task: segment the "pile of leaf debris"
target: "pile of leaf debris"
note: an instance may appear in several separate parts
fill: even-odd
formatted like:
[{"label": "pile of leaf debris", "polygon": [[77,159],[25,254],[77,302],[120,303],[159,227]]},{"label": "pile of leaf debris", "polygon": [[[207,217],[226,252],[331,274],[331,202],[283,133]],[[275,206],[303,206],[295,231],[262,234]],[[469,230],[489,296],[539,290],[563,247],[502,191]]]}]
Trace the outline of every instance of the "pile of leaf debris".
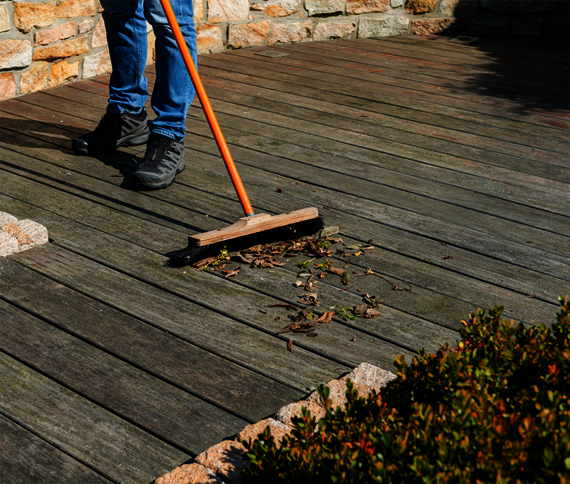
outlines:
[{"label": "pile of leaf debris", "polygon": [[[334,236],[338,231],[338,227],[330,227],[327,233],[322,233],[315,237],[305,237],[301,239],[254,246],[231,255],[226,251],[222,251],[218,256],[205,259],[193,265],[201,270],[221,271],[226,278],[238,275],[241,267],[231,270],[224,270],[229,263],[236,262],[249,265],[254,268],[267,269],[285,266],[284,258],[302,256],[306,258],[296,263],[297,267],[301,269],[294,284],[305,291],[300,296],[299,303],[306,306],[301,310],[293,304],[274,304],[269,307],[283,307],[292,312],[288,317],[292,322],[279,331],[279,334],[290,333],[305,333],[309,338],[319,335],[316,331],[318,325],[330,322],[335,315],[345,321],[353,319],[358,316],[369,320],[380,314],[378,307],[385,301],[378,301],[376,297],[368,294],[363,295],[363,303],[349,309],[332,307],[332,311],[325,311],[319,315],[314,309],[322,304],[315,289],[315,284],[329,275],[340,277],[342,284],[347,285],[351,282],[351,277],[347,269],[335,267],[334,263],[341,260],[347,268],[353,258],[361,256],[374,248],[372,239],[367,242],[349,246],[339,236]],[[411,288],[401,288],[382,276],[369,269],[362,273],[353,272],[354,277],[373,275],[381,278],[392,285],[392,290],[402,290],[411,291]],[[318,263],[317,259],[326,259]],[[349,289],[355,285],[342,290]]]}]

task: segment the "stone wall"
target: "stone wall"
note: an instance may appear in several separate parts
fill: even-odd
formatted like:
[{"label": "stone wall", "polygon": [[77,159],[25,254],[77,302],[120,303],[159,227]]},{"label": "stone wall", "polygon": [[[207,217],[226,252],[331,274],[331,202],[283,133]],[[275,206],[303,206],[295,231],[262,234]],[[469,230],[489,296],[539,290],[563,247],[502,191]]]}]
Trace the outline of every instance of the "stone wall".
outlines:
[{"label": "stone wall", "polygon": [[[568,0],[194,0],[194,15],[197,28],[199,54],[212,53],[230,49],[302,41],[391,36],[413,33],[423,35],[460,32],[526,35],[568,35]],[[0,0],[0,100],[51,87],[78,79],[84,79],[110,72],[110,64],[99,0],[38,0],[31,2]],[[154,36],[149,26],[149,63],[154,61]]]}]

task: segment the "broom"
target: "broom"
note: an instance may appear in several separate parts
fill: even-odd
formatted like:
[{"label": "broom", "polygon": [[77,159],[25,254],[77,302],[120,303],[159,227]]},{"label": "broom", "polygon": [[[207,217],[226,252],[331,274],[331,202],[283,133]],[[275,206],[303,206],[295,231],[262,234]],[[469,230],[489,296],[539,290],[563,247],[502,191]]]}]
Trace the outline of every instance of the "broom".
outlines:
[{"label": "broom", "polygon": [[171,6],[169,0],[160,0],[161,4],[173,33],[212,132],[245,215],[232,225],[224,228],[189,237],[188,246],[184,249],[169,252],[166,256],[176,264],[189,264],[219,253],[224,247],[230,251],[243,249],[258,244],[293,239],[313,234],[322,229],[324,224],[316,208],[312,207],[274,216],[266,214],[255,214],[209,101]]}]

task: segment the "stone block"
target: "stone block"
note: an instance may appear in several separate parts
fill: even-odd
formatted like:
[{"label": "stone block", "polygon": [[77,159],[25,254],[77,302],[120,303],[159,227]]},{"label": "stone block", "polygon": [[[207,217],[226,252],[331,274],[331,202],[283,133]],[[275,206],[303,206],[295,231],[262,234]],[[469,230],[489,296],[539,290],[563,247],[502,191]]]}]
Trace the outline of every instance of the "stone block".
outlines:
[{"label": "stone block", "polygon": [[35,33],[34,38],[34,46],[45,45],[71,37],[75,35],[75,22],[68,22],[49,29],[40,31]]},{"label": "stone block", "polygon": [[9,69],[19,67],[26,67],[30,65],[32,61],[32,46],[30,41],[24,40],[8,39],[0,42],[0,69]]},{"label": "stone block", "polygon": [[147,58],[146,65],[152,64],[155,63],[156,57],[156,47],[155,49],[156,41],[156,37],[153,31],[152,31],[147,34]]},{"label": "stone block", "polygon": [[14,77],[12,73],[0,73],[0,101],[9,99],[15,96],[16,92],[16,82]]},{"label": "stone block", "polygon": [[22,75],[20,79],[20,93],[23,94],[33,92],[47,88],[49,68],[49,64],[46,62],[41,62],[40,64],[34,67]]},{"label": "stone block", "polygon": [[107,45],[107,41],[104,20],[100,19],[97,24],[93,32],[92,36],[91,45],[92,43],[92,48],[96,48],[101,47]]},{"label": "stone block", "polygon": [[74,39],[69,40],[53,46],[47,47],[39,48],[34,51],[33,58],[34,61],[43,60],[52,60],[70,57],[84,53],[89,52],[89,49],[86,36],[82,36]]},{"label": "stone block", "polygon": [[212,23],[246,20],[249,12],[249,0],[208,0],[208,22]]},{"label": "stone block", "polygon": [[191,464],[186,464],[176,468],[174,470],[155,480],[153,484],[223,484],[211,470],[199,464],[193,463]]},{"label": "stone block", "polygon": [[493,11],[502,13],[509,12],[515,12],[519,10],[520,0],[481,0],[481,6],[485,9]]},{"label": "stone block", "polygon": [[206,54],[220,52],[224,51],[224,46],[220,27],[205,23],[197,28],[197,40],[198,54]]},{"label": "stone block", "polygon": [[104,51],[87,57],[85,57],[83,64],[83,78],[90,78],[112,72],[112,68],[108,50]]},{"label": "stone block", "polygon": [[236,48],[249,47],[257,45],[263,45],[269,33],[271,26],[271,21],[269,20],[259,22],[233,25],[229,26],[228,44]]},{"label": "stone block", "polygon": [[19,220],[18,219],[10,214],[3,212],[0,211],[0,227],[1,227],[8,224],[15,223]]},{"label": "stone block", "polygon": [[414,34],[419,35],[434,35],[452,32],[454,28],[455,24],[455,20],[451,18],[437,18],[439,19],[434,19],[412,20],[412,29]]},{"label": "stone block", "polygon": [[5,257],[14,253],[18,251],[18,242],[16,238],[12,236],[8,233],[0,230],[0,257]]},{"label": "stone block", "polygon": [[309,16],[332,13],[340,12],[344,12],[345,3],[344,0],[305,0],[305,8],[307,9]]},{"label": "stone block", "polygon": [[279,43],[284,43],[297,42],[310,39],[312,34],[312,22],[307,21],[305,22],[286,23],[278,24],[274,24],[268,40],[268,45],[273,45]]},{"label": "stone block", "polygon": [[384,370],[374,365],[363,362],[356,368],[353,371],[338,380],[345,382],[348,378],[355,384],[367,386],[378,391],[379,390],[392,380],[396,379],[396,375],[389,371]]},{"label": "stone block", "polygon": [[326,412],[323,406],[313,401],[310,402],[306,401],[299,401],[286,406],[280,409],[273,418],[277,421],[282,423],[289,427],[293,428],[292,418],[301,416],[302,407],[306,407],[310,412],[311,416],[315,417],[317,421],[325,416]]},{"label": "stone block", "polygon": [[244,447],[241,443],[233,441],[222,441],[222,442],[210,448],[196,457],[195,462],[205,467],[211,469],[225,484],[236,484],[241,483],[241,473],[244,463],[242,457],[245,451]]},{"label": "stone block", "polygon": [[52,2],[40,4],[38,3],[14,3],[14,23],[17,28],[25,33],[29,32],[33,27],[38,28],[50,26],[55,22],[54,9]]},{"label": "stone block", "polygon": [[264,431],[267,426],[270,426],[271,433],[275,440],[277,448],[278,448],[283,437],[290,434],[291,428],[283,423],[270,418],[268,418],[251,425],[246,426],[238,435],[236,439],[239,443],[241,440],[250,441],[257,440],[258,435]]},{"label": "stone block", "polygon": [[274,1],[260,3],[252,5],[251,8],[254,10],[258,10],[272,17],[283,17],[291,15],[297,13],[299,9],[300,5],[300,0],[272,0]]},{"label": "stone block", "polygon": [[61,61],[56,63],[52,66],[50,70],[49,81],[49,87],[53,87],[63,83],[67,80],[71,78],[78,77],[79,73],[79,61],[70,64],[66,61]]},{"label": "stone block", "polygon": [[478,8],[478,4],[477,0],[442,0],[440,6],[440,10],[443,15],[459,18],[464,18],[473,17],[477,12]]},{"label": "stone block", "polygon": [[436,9],[438,0],[407,0],[405,7],[406,10],[414,14],[418,14],[432,12]]},{"label": "stone block", "polygon": [[95,4],[93,0],[65,0],[63,1],[57,1],[55,8],[55,16],[59,18],[68,18],[81,17],[94,16],[96,12]]},{"label": "stone block", "polygon": [[359,38],[382,37],[405,35],[408,34],[410,22],[408,18],[404,17],[386,16],[387,17],[371,18],[361,18],[358,33]]},{"label": "stone block", "polygon": [[[329,387],[330,392],[329,394],[329,398],[332,402],[332,409],[336,409],[338,407],[344,408],[347,402],[346,393],[346,380],[333,380],[328,382],[326,386]],[[372,388],[365,385],[353,382],[354,383],[354,387],[358,392],[359,396],[366,397],[372,390]],[[321,406],[321,400],[317,391],[313,391],[306,400],[307,403],[313,403]]]},{"label": "stone block", "polygon": [[346,8],[346,12],[350,14],[358,14],[374,12],[378,12],[387,11],[389,7],[389,0],[347,0]]},{"label": "stone block", "polygon": [[94,23],[94,19],[85,19],[78,24],[78,29],[77,27],[78,34],[82,34],[89,31],[93,28]]},{"label": "stone block", "polygon": [[7,233],[17,239],[18,247],[17,252],[23,251],[48,242],[48,233],[46,228],[40,224],[30,220],[22,220],[10,223],[0,226],[0,230]]},{"label": "stone block", "polygon": [[403,6],[404,2],[404,0],[391,0],[391,4],[390,2],[392,8],[398,8]]},{"label": "stone block", "polygon": [[11,24],[6,4],[4,2],[0,7],[0,32],[2,32],[9,31],[11,28]]},{"label": "stone block", "polygon": [[[558,10],[560,3],[558,0],[521,0],[519,8],[521,12],[527,13],[544,12],[549,12]],[[567,7],[569,4],[567,1]]]},{"label": "stone block", "polygon": [[202,22],[204,19],[204,0],[193,0],[193,14],[194,20],[197,24],[198,23]]},{"label": "stone block", "polygon": [[313,40],[319,41],[339,39],[354,38],[356,31],[356,22],[336,21],[332,21],[328,22],[322,22],[318,24],[314,30],[313,36]]}]

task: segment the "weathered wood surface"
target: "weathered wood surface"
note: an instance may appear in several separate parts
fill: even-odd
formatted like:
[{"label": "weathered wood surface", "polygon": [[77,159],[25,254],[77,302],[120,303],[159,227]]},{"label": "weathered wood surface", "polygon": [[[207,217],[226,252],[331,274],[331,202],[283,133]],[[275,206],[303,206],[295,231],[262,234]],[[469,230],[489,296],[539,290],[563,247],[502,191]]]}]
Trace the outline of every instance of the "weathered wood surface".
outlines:
[{"label": "weathered wood surface", "polygon": [[0,482],[6,483],[53,484],[75,484],[79,482],[87,484],[108,484],[111,482],[90,469],[52,445],[49,444],[29,431],[0,414]]},{"label": "weathered wood surface", "polygon": [[[353,275],[349,287],[330,275],[314,287],[324,300],[318,310],[359,305],[365,291],[385,300],[376,319],[334,320],[318,329],[318,338],[278,333],[287,323],[287,309],[267,306],[284,302],[300,307],[296,259],[285,257],[286,267],[263,270],[242,266],[238,277],[167,266],[164,252],[185,246],[187,236],[229,225],[242,215],[198,102],[188,111],[185,170],[167,191],[134,191],[130,176],[145,148],[126,149],[94,159],[73,154],[69,140],[96,127],[106,104],[108,75],[0,103],[0,210],[47,225],[51,244],[0,260],[0,395],[0,459],[0,481],[57,482],[147,482],[203,450],[365,360],[391,370],[394,357],[456,341],[461,319],[476,308],[504,304],[507,316],[525,323],[553,321],[557,296],[570,291],[570,166],[568,155],[567,51],[514,39],[482,39],[480,45],[459,46],[440,38],[396,38],[270,46],[290,55],[278,58],[260,57],[258,48],[200,57],[200,72],[256,211],[275,214],[315,205],[348,245],[371,241],[375,249],[346,261],[333,253],[330,259]],[[154,66],[148,66],[147,77],[153,87]],[[294,352],[286,351],[288,337],[294,339]],[[522,76],[529,62],[536,71]],[[377,275],[357,276],[370,269]]]}]

